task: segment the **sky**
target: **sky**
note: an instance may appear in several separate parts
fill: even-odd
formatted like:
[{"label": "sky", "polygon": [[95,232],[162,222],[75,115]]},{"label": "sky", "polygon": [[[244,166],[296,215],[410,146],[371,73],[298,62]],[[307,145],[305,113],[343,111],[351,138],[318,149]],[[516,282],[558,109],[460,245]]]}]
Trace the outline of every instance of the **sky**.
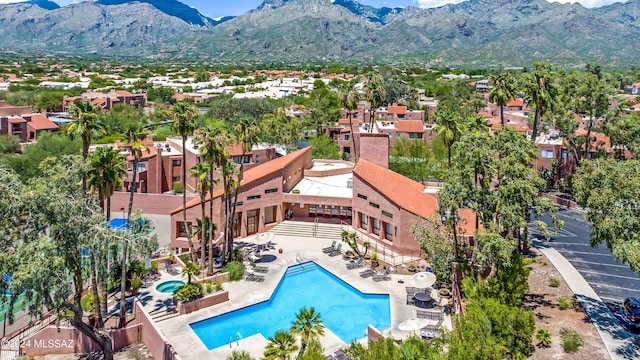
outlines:
[{"label": "sky", "polygon": [[[233,16],[240,15],[260,5],[262,0],[179,0],[184,3],[196,8],[203,14],[212,18],[216,18],[224,16]],[[370,5],[376,7],[394,7],[417,6],[428,8],[441,6],[450,3],[458,3],[464,0],[358,0],[363,4]],[[586,7],[597,7],[610,4],[614,2],[623,2],[620,0],[582,0],[578,1],[572,0],[555,0],[560,3],[579,2]],[[76,2],[80,2],[80,0],[52,0],[62,6]],[[19,2],[23,0],[0,0],[0,4],[5,3]]]}]

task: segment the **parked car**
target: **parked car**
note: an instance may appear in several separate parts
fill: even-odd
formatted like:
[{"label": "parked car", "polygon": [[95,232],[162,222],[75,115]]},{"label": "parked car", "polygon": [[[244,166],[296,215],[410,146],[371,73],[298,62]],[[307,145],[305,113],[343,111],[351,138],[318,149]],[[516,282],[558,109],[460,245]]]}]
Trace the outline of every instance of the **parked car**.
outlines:
[{"label": "parked car", "polygon": [[623,306],[626,317],[632,330],[639,331],[640,329],[640,299],[636,298],[626,298],[623,303]]}]

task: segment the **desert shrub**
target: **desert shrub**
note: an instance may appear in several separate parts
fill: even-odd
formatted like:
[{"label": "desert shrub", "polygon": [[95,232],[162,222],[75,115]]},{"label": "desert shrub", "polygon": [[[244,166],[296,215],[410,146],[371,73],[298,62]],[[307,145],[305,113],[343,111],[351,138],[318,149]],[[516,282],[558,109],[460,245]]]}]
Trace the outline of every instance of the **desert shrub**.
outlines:
[{"label": "desert shrub", "polygon": [[232,281],[236,281],[241,280],[243,276],[245,271],[245,266],[241,262],[235,261],[234,262],[230,262],[224,269],[221,270],[224,272],[228,272],[230,277],[231,282]]},{"label": "desert shrub", "polygon": [[184,264],[188,264],[186,263],[190,261],[190,257],[189,254],[183,254],[178,256],[182,262]]},{"label": "desert shrub", "polygon": [[558,302],[560,310],[566,310],[573,307],[574,303],[574,300],[571,298],[567,296],[563,296],[558,299]]},{"label": "desert shrub", "polygon": [[545,347],[549,347],[552,343],[551,334],[547,329],[541,328],[536,333],[536,338],[539,342],[539,346]]},{"label": "desert shrub", "polygon": [[187,302],[193,300],[202,296],[203,294],[203,288],[201,284],[197,283],[188,283],[179,287],[175,293],[176,300],[183,302]]},{"label": "desert shrub", "polygon": [[559,287],[560,283],[558,279],[556,278],[552,278],[550,279],[549,280],[549,286],[552,287],[556,288]]},{"label": "desert shrub", "polygon": [[213,290],[213,283],[212,285],[211,281],[205,281],[204,284],[204,291],[208,294],[210,294]]},{"label": "desert shrub", "polygon": [[184,192],[184,188],[182,184],[183,183],[178,182],[174,182],[172,185],[172,187],[173,191],[177,194],[181,194]]},{"label": "desert shrub", "polygon": [[579,333],[574,330],[564,327],[563,327],[560,332],[562,343],[563,349],[564,347],[565,352],[573,352],[578,351],[579,347],[583,345],[583,340]]},{"label": "desert shrub", "polygon": [[223,285],[222,281],[219,280],[215,282],[215,289],[216,293],[217,291],[221,291],[223,289]]}]

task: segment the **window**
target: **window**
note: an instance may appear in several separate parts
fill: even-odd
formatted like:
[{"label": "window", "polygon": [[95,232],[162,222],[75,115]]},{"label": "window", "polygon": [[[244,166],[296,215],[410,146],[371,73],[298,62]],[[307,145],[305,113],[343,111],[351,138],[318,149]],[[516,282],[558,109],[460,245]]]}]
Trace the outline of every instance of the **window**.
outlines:
[{"label": "window", "polygon": [[562,155],[562,159],[567,159],[568,154],[567,150],[562,150],[561,157]]},{"label": "window", "polygon": [[248,195],[247,200],[251,200],[258,199],[262,196],[260,195],[252,195],[254,196],[249,196]]},{"label": "window", "polygon": [[369,205],[375,208],[379,208],[379,205],[375,203],[371,202],[369,202]]},{"label": "window", "polygon": [[367,196],[362,194],[359,194],[358,192],[357,196],[362,199],[367,200]]},{"label": "window", "polygon": [[392,138],[392,133],[388,133],[388,137],[391,138]]},{"label": "window", "polygon": [[409,138],[412,139],[421,139],[423,138],[423,134],[421,133],[409,133]]},{"label": "window", "polygon": [[274,189],[267,189],[265,190],[265,194],[272,193],[277,193],[278,191],[278,189],[276,188],[272,188]]},{"label": "window", "polygon": [[259,163],[259,156],[257,153],[255,156],[255,163]]},{"label": "window", "polygon": [[393,218],[393,214],[390,213],[386,211],[382,210],[382,215],[386,216],[390,218]]},{"label": "window", "polygon": [[380,220],[376,218],[373,218],[373,233],[376,235],[380,235]]},{"label": "window", "polygon": [[350,135],[349,134],[345,134],[344,136],[344,140],[350,140]]},{"label": "window", "polygon": [[138,163],[137,166],[137,172],[143,172],[147,170],[146,167],[146,163]]},{"label": "window", "polygon": [[388,240],[393,240],[394,235],[394,228],[393,224],[387,223],[385,223],[385,238]]},{"label": "window", "polygon": [[245,155],[244,157],[244,161],[245,165],[246,163],[250,163],[251,156],[249,155]]},{"label": "window", "polygon": [[368,229],[368,217],[366,214],[360,213],[360,218],[361,228],[366,229],[364,230]]},{"label": "window", "polygon": [[432,140],[432,136],[433,138],[432,133],[433,132],[429,132],[428,135],[428,140]]},{"label": "window", "polygon": [[241,158],[243,157],[239,156],[233,156],[233,161],[234,163],[239,164],[241,163]]},{"label": "window", "polygon": [[[184,225],[186,223],[182,222],[177,222],[177,237],[187,237],[187,234],[186,229]],[[191,227],[191,222],[187,222],[188,226]]]},{"label": "window", "polygon": [[181,166],[181,160],[179,159],[175,160],[172,161],[172,166],[177,167],[177,166]]},{"label": "window", "polygon": [[179,182],[181,181],[181,177],[179,176],[173,176],[172,178],[172,182],[177,183],[175,182]]},{"label": "window", "polygon": [[237,202],[234,204],[237,206],[242,206],[243,204],[243,202],[241,201]]},{"label": "window", "polygon": [[396,134],[398,139],[399,138],[401,137],[401,134],[399,133]]},{"label": "window", "polygon": [[553,150],[542,150],[541,153],[541,157],[544,158],[553,158]]}]

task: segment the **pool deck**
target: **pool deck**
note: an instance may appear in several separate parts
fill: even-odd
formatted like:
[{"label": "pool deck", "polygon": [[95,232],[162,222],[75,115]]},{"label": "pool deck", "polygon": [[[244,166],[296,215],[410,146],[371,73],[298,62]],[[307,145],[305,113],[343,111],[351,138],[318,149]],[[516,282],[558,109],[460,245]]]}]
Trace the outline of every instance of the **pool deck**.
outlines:
[{"label": "pool deck", "polygon": [[[229,291],[229,301],[188,314],[179,316],[157,323],[157,325],[168,339],[183,360],[208,358],[223,359],[234,350],[247,351],[255,358],[261,358],[268,341],[261,333],[209,351],[188,324],[267,300],[268,300],[288,267],[299,263],[299,260],[315,262],[363,293],[390,294],[391,329],[397,328],[398,324],[416,315],[415,307],[406,305],[406,283],[399,283],[400,278],[406,282],[410,276],[391,274],[391,281],[374,282],[371,277],[362,278],[358,275],[364,268],[350,270],[346,268],[346,261],[340,256],[330,257],[320,250],[331,245],[332,240],[328,239],[276,235],[272,243],[271,250],[265,251],[263,260],[260,265],[269,266],[269,272],[265,274],[265,282],[240,281],[225,283],[224,288]],[[143,292],[144,309],[150,312],[157,311],[164,305],[171,301],[171,294],[160,293],[154,289],[156,285],[167,280],[180,279],[180,275],[172,276],[163,272],[162,278]],[[321,341],[326,354],[331,354],[347,345],[327,328]],[[388,329],[379,329],[396,336],[400,335],[397,331]],[[450,318],[446,315],[444,325],[450,328]],[[283,253],[278,253],[277,249],[283,249]],[[365,337],[360,341],[366,341]]]}]

